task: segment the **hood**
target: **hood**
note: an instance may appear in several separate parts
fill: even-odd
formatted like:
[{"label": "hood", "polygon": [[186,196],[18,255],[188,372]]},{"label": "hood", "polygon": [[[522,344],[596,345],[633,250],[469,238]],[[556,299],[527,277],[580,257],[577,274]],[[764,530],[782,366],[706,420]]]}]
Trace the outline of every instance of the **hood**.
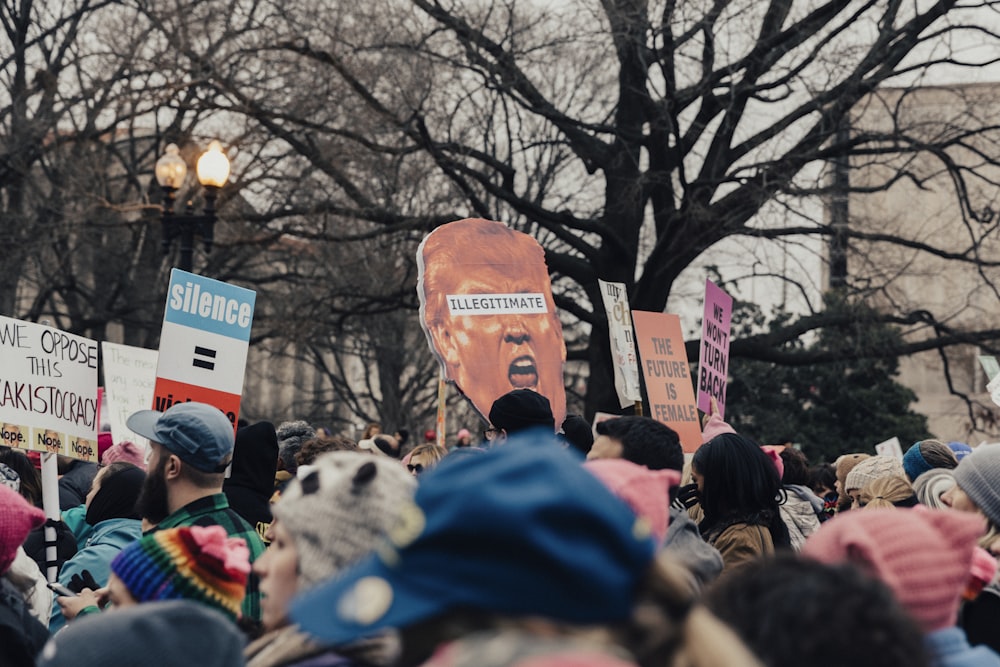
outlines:
[{"label": "hood", "polygon": [[263,421],[239,429],[236,434],[231,474],[225,481],[223,489],[227,492],[232,487],[242,487],[264,495],[268,500],[272,494],[278,455],[278,445],[274,424]]}]

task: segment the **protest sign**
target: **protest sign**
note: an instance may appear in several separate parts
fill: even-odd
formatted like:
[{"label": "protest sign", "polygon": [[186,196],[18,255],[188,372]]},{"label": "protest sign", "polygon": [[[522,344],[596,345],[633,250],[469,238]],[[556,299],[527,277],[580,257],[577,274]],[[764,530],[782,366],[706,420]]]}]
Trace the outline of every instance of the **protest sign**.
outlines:
[{"label": "protest sign", "polygon": [[253,291],[179,270],[172,269],[157,364],[156,379],[153,395],[153,409],[162,411],[179,402],[197,401],[216,406],[225,413],[235,428],[238,418],[256,295]]},{"label": "protest sign", "polygon": [[692,452],[701,445],[701,430],[679,317],[673,314],[633,311],[632,315],[634,323],[639,353],[649,401],[649,415],[673,429],[678,435],[684,450]]},{"label": "protest sign", "polygon": [[877,444],[876,443],[875,448],[877,455],[895,458],[902,461],[904,455],[901,446],[900,440],[895,436],[885,441]]},{"label": "protest sign", "polygon": [[700,348],[697,390],[697,407],[707,414],[710,410],[712,397],[716,399],[720,417],[725,418],[725,407],[733,299],[711,281],[706,281],[702,335]]},{"label": "protest sign", "polygon": [[150,408],[153,403],[154,388],[156,380],[157,360],[157,351],[138,347],[102,342],[102,353],[107,411],[106,420],[110,425],[114,441],[132,440],[142,451],[146,447],[148,440],[129,431],[126,426],[126,419],[134,412]]},{"label": "protest sign", "polygon": [[4,370],[0,382],[0,429],[4,445],[21,449],[55,453],[90,461],[97,460],[97,343],[92,340],[39,324],[0,316],[0,367]]},{"label": "protest sign", "polygon": [[567,356],[560,321],[556,311],[543,249],[534,238],[498,222],[480,219],[464,219],[440,226],[425,237],[417,252],[420,324],[447,380],[454,383],[485,421],[496,398],[516,389],[530,389],[549,399],[557,429],[565,418],[566,404],[563,370]]},{"label": "protest sign", "polygon": [[641,400],[641,395],[631,316],[625,284],[598,280],[607,317],[616,390],[623,408]]}]

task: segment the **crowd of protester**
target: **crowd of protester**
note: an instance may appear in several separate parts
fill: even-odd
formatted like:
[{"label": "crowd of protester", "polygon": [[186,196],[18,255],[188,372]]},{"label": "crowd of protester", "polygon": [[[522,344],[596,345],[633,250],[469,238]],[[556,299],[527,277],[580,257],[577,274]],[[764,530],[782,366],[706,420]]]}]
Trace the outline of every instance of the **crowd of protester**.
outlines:
[{"label": "crowd of protester", "polygon": [[[128,429],[150,441],[148,452],[102,433],[98,464],[60,460],[60,521],[45,521],[38,469],[22,450],[0,451],[0,665],[224,665],[326,667],[566,667],[769,666],[1000,667],[1000,582],[995,554],[1000,553],[1000,446],[926,440],[911,444],[900,458],[855,451],[813,466],[797,447],[760,445],[749,433],[737,433],[714,412],[705,417],[702,445],[686,458],[675,431],[648,417],[623,416],[591,426],[576,414],[556,425],[547,398],[524,388],[497,398],[480,438],[464,428],[443,448],[431,430],[416,444],[405,431],[388,434],[373,422],[357,441],[303,421],[248,424],[236,430],[220,410],[195,402],[131,415]],[[57,557],[53,563],[44,549],[46,526],[57,534]],[[51,564],[59,568],[54,586],[42,575]]]}]

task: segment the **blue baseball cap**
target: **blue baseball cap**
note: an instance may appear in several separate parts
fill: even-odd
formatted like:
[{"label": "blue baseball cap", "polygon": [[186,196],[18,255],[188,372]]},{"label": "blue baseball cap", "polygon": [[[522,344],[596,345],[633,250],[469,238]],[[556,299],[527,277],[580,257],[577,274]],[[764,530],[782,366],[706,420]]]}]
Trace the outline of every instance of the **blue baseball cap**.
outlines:
[{"label": "blue baseball cap", "polygon": [[210,473],[223,473],[230,460],[234,445],[234,427],[225,414],[214,406],[197,402],[184,402],[175,404],[165,411],[144,410],[133,413],[126,421],[126,426],[135,433],[161,445],[186,463],[203,472]]},{"label": "blue baseball cap", "polygon": [[404,508],[399,522],[376,552],[322,585],[303,593],[292,602],[290,616],[303,630],[332,646],[388,628],[403,628],[453,609],[477,609],[510,616],[541,616],[578,624],[606,623],[626,619],[631,612],[639,583],[653,562],[655,549],[647,522],[640,519],[556,441],[553,432],[543,429],[516,435],[505,444],[476,456],[446,457],[437,468],[423,476],[412,504]]}]

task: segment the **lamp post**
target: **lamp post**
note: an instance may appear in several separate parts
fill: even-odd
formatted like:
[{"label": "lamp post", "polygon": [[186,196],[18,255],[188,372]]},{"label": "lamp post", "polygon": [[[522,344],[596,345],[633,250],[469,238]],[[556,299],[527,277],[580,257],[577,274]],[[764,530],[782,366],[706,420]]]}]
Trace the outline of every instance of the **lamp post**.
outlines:
[{"label": "lamp post", "polygon": [[195,214],[192,201],[188,202],[184,214],[175,214],[174,209],[176,194],[184,182],[187,172],[187,166],[176,144],[170,144],[166,147],[165,154],[158,159],[155,166],[155,176],[164,193],[162,212],[162,244],[165,255],[176,237],[180,237],[180,259],[178,268],[190,272],[193,265],[193,249],[195,236],[201,236],[206,253],[210,252],[213,240],[213,230],[216,219],[215,203],[220,189],[229,180],[230,164],[219,141],[211,141],[208,150],[199,157],[196,168],[197,177],[205,192],[205,206],[202,214]]}]

